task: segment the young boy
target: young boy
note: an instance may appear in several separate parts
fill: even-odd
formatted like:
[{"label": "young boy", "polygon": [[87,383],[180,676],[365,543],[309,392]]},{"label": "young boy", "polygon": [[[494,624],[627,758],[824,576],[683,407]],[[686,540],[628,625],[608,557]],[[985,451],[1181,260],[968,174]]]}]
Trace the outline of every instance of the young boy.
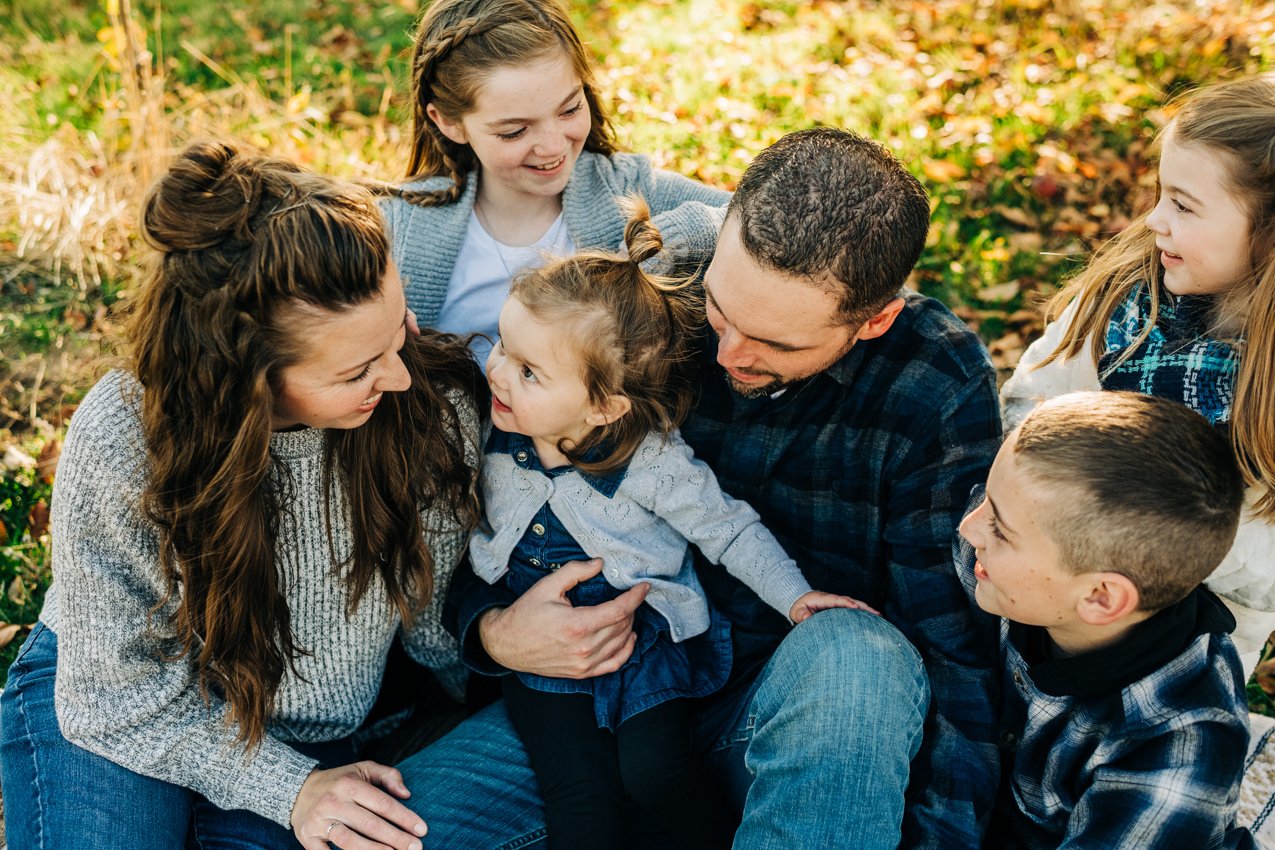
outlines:
[{"label": "young boy", "polygon": [[1234,826],[1248,734],[1247,711],[1240,665],[1229,635],[1235,621],[1220,601],[1199,583],[1222,561],[1234,537],[1242,501],[1242,480],[1227,443],[1202,417],[1179,403],[1131,393],[1093,392],[1058,397],[1037,408],[1002,444],[989,476],[985,497],[962,522],[958,571],[982,609],[1001,618],[1000,653],[1004,672],[1001,740],[1004,766],[1001,794],[985,846],[993,848],[1255,848],[1248,830]]}]

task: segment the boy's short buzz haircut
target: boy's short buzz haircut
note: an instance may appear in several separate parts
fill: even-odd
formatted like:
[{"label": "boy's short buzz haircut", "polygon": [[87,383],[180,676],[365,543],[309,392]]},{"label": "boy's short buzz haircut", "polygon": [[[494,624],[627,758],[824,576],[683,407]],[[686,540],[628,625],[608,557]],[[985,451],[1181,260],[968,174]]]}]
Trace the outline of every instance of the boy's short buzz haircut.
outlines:
[{"label": "boy's short buzz haircut", "polygon": [[1196,412],[1178,402],[1129,392],[1073,393],[1047,401],[1029,415],[1016,432],[1015,453],[1024,473],[1050,492],[1050,509],[1040,521],[1059,549],[1062,567],[1073,572],[1115,572],[1127,576],[1139,590],[1139,610],[1154,612],[1182,600],[1217,568],[1233,544],[1244,495],[1243,481],[1226,439]]}]

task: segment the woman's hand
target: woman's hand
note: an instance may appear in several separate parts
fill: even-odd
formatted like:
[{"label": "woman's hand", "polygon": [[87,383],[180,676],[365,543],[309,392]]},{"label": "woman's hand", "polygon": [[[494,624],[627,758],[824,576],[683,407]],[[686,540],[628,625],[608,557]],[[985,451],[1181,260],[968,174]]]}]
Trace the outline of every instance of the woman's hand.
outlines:
[{"label": "woman's hand", "polygon": [[811,616],[814,612],[831,608],[850,608],[864,610],[879,616],[880,612],[865,603],[853,598],[820,591],[811,591],[799,597],[792,607],[789,618],[793,623],[799,623]]},{"label": "woman's hand", "polygon": [[511,670],[558,678],[588,678],[618,670],[631,655],[636,640],[632,628],[634,612],[643,602],[650,586],[642,582],[614,599],[596,606],[574,607],[566,597],[567,591],[602,571],[601,559],[583,562],[569,562],[537,582],[507,608],[488,610],[479,620],[479,638],[493,661]]},{"label": "woman's hand", "polygon": [[326,850],[329,844],[347,850],[380,850],[387,847],[397,850],[422,850],[421,836],[426,835],[427,825],[414,813],[395,798],[406,799],[410,794],[397,770],[371,761],[362,762],[326,770],[315,769],[304,782],[293,807],[291,825],[301,845],[308,850]]}]

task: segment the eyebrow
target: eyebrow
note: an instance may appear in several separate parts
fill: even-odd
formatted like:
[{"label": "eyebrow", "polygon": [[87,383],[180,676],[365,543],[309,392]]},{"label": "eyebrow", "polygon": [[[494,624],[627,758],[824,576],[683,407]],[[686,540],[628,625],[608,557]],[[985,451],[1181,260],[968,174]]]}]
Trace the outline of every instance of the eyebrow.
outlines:
[{"label": "eyebrow", "polygon": [[[538,376],[543,379],[551,379],[552,376],[545,370],[536,364],[518,355],[510,355],[507,344],[505,346],[505,335],[500,332],[496,344],[501,346],[505,351],[506,356],[512,356],[523,365],[538,373]],[[500,329],[498,324],[498,334]]]},{"label": "eyebrow", "polygon": [[[754,341],[783,352],[796,352],[809,347],[807,346],[798,346],[773,340],[752,336],[744,333],[743,335]],[[732,324],[712,294],[706,282],[703,286],[703,288],[707,301],[726,319],[728,324]]]},{"label": "eyebrow", "polygon": [[1188,200],[1195,206],[1204,206],[1204,202],[1183,188],[1171,185],[1164,185],[1164,190],[1170,193],[1184,196]]},{"label": "eyebrow", "polygon": [[[489,122],[484,125],[486,128],[491,129],[509,125],[533,123],[533,119],[527,118],[522,118],[512,117]],[[567,105],[581,94],[583,89],[582,85],[575,88],[567,97],[562,100],[558,107],[558,111],[564,109]]]},{"label": "eyebrow", "polygon": [[1004,522],[1002,514],[991,497],[987,494],[986,499],[992,510],[995,519],[1002,532],[1007,532],[1012,536],[1017,536],[1015,532]]},{"label": "eyebrow", "polygon": [[[364,370],[371,364],[380,358],[382,354],[377,355],[357,365],[337,373],[338,376],[342,376],[356,374]],[[407,310],[405,309],[402,321],[394,333],[405,327],[407,323]]]}]

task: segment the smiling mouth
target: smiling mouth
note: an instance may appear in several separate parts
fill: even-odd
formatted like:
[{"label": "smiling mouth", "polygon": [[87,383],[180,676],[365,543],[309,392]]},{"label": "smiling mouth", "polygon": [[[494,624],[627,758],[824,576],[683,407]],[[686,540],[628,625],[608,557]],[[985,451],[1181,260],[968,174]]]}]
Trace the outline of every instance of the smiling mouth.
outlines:
[{"label": "smiling mouth", "polygon": [[564,163],[566,158],[564,155],[554,162],[542,165],[528,165],[527,167],[533,170],[544,171],[550,171],[554,170]]}]

